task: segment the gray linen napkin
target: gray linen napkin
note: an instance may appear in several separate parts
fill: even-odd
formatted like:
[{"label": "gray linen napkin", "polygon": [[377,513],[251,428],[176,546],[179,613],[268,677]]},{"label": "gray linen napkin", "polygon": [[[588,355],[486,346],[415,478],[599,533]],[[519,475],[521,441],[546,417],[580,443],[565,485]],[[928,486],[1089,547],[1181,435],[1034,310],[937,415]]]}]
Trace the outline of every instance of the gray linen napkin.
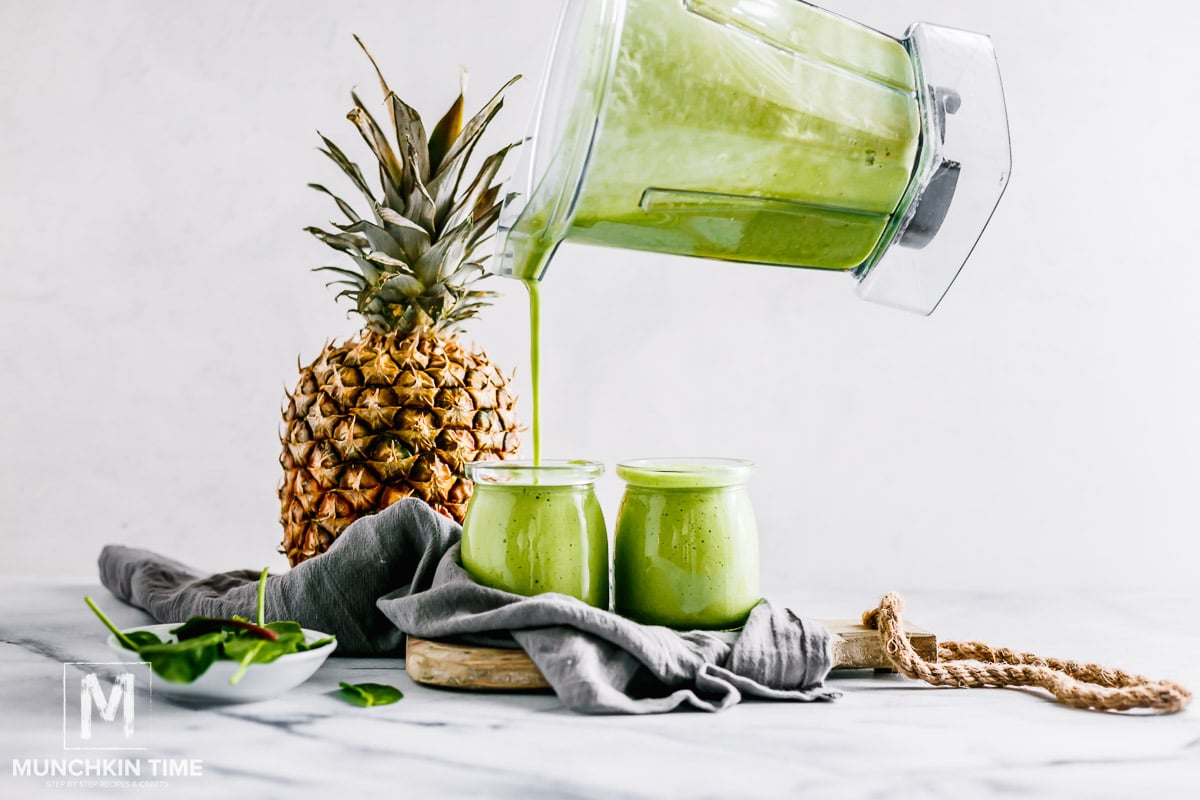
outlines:
[{"label": "gray linen napkin", "polygon": [[[678,632],[663,627],[641,625],[558,593],[524,597],[479,585],[464,571],[459,558],[460,526],[412,498],[351,524],[324,555],[305,561],[285,574],[269,577],[265,601],[267,618],[297,620],[302,626],[337,635],[340,654],[400,655],[405,633],[428,638],[452,637],[504,646],[518,645],[530,655],[565,706],[578,712],[643,714],[669,711],[685,706],[713,712],[734,705],[744,696],[796,701],[831,700],[840,695],[822,684],[832,665],[830,632],[821,624],[800,619],[788,611],[760,602],[740,633]],[[182,621],[193,615],[253,616],[258,573],[248,569],[203,577],[184,565],[145,550],[109,545],[99,557],[100,581],[117,597],[143,609],[162,622]]]}]

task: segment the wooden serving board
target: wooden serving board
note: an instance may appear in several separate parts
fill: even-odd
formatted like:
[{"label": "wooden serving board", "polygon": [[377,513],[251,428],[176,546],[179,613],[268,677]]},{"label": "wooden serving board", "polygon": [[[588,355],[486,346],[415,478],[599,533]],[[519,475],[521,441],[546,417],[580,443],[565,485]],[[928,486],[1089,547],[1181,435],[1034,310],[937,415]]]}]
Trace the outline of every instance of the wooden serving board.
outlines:
[{"label": "wooden serving board", "polygon": [[[522,650],[481,647],[429,640],[408,636],[406,653],[406,670],[414,681],[428,685],[466,690],[537,691],[550,689],[549,685],[534,663]],[[891,665],[881,646],[878,630],[870,629],[855,621],[839,620],[821,620],[834,634],[834,669],[890,669]],[[927,661],[937,661],[937,641],[933,633],[905,625],[915,650]]]}]

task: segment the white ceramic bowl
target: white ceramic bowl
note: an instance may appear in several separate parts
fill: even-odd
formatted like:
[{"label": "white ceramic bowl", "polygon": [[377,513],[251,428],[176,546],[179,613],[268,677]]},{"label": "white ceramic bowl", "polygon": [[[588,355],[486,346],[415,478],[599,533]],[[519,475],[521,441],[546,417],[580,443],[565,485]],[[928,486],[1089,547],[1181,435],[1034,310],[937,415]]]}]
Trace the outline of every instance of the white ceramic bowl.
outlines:
[{"label": "white ceramic bowl", "polygon": [[[227,659],[214,661],[206,671],[192,683],[184,684],[171,682],[154,675],[153,692],[196,703],[237,703],[264,700],[277,696],[301,684],[311,677],[336,648],[336,640],[312,650],[284,655],[273,662],[251,665],[236,685],[228,682],[240,665]],[[149,625],[127,629],[122,632],[151,631],[164,641],[176,641],[170,631],[183,623]],[[137,655],[126,649],[110,634],[107,642],[110,648],[130,661]],[[325,638],[327,634],[303,628],[307,644]]]}]

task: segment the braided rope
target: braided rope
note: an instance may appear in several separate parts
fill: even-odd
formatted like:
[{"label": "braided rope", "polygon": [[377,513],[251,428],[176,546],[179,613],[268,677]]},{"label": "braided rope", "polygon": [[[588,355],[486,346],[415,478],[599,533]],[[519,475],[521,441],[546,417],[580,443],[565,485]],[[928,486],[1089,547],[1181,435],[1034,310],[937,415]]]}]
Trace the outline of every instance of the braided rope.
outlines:
[{"label": "braided rope", "polygon": [[938,647],[938,662],[926,662],[914,649],[904,631],[901,615],[904,603],[899,594],[887,593],[878,608],[863,613],[863,624],[879,630],[883,647],[896,670],[907,676],[933,685],[971,688],[1033,686],[1048,690],[1060,702],[1073,707],[1101,711],[1124,711],[1134,709],[1148,709],[1163,713],[1182,711],[1190,703],[1192,695],[1186,688],[1174,682],[1151,680],[1142,676],[1093,664],[1044,657],[974,642],[941,642]]}]

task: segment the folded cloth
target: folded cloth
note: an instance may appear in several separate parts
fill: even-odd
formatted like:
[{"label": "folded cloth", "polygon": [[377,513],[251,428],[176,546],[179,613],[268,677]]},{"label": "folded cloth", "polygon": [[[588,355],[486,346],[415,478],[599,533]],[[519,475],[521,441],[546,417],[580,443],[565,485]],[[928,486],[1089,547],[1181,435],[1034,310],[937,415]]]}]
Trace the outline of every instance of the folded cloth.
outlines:
[{"label": "folded cloth", "polygon": [[[340,654],[400,655],[406,633],[425,638],[453,638],[525,649],[566,707],[583,713],[657,713],[688,707],[714,712],[738,703],[743,696],[796,701],[832,700],[840,695],[822,684],[832,666],[831,635],[824,626],[761,601],[739,633],[677,632],[663,627],[641,625],[567,596],[550,593],[527,598],[480,585],[462,567],[459,555],[460,527],[416,499],[406,499],[350,525],[325,553],[268,580],[264,601],[267,618],[297,620],[302,626],[336,635]],[[241,570],[204,577],[182,564],[145,550],[109,545],[99,557],[100,581],[117,597],[143,609],[160,622],[176,622],[195,616],[254,616],[258,572]]]}]

